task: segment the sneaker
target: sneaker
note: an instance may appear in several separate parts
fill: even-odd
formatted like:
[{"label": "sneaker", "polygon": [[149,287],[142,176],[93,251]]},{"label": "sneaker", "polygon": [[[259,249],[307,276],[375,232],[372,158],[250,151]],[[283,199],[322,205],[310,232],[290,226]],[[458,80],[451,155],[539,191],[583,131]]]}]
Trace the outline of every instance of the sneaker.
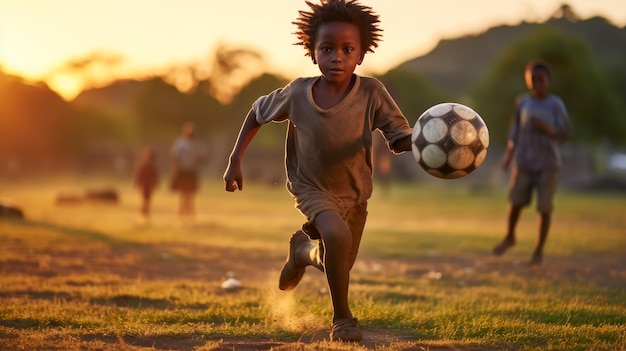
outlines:
[{"label": "sneaker", "polygon": [[330,336],[330,341],[349,342],[358,342],[362,340],[363,336],[361,332],[358,327],[358,320],[355,318],[346,318],[342,319],[339,319],[333,322],[331,329]]},{"label": "sneaker", "polygon": [[287,291],[294,289],[302,278],[305,272],[305,267],[301,267],[296,264],[295,259],[296,251],[300,244],[304,243],[309,241],[308,236],[301,231],[297,231],[292,236],[290,240],[288,255],[280,274],[279,283],[279,289]]},{"label": "sneaker", "polygon": [[516,242],[505,239],[500,243],[493,248],[493,254],[497,256],[501,256],[503,254],[516,244],[514,243]]}]

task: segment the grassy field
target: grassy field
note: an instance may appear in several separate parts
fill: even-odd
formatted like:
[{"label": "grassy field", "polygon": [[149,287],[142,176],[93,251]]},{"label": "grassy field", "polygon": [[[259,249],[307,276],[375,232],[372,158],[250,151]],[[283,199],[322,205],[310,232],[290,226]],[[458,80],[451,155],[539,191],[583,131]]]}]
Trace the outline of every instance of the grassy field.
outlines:
[{"label": "grassy field", "polygon": [[[288,237],[302,222],[282,184],[275,186],[247,183],[245,192],[225,193],[220,182],[206,182],[198,199],[198,215],[194,221],[181,221],[176,214],[177,199],[163,188],[156,194],[153,217],[148,223],[139,218],[139,198],[127,182],[66,179],[14,184],[0,183],[0,197],[10,198],[25,210],[26,221],[0,219],[0,350],[455,350],[626,350],[626,196],[560,192],[556,200],[556,210],[543,267],[531,268],[526,265],[535,241],[537,222],[533,208],[525,211],[520,219],[518,245],[503,257],[492,257],[489,250],[501,239],[505,225],[506,196],[503,189],[474,189],[437,181],[427,185],[393,185],[389,194],[374,194],[369,206],[370,213],[359,256],[351,277],[351,306],[366,336],[359,346],[326,342],[332,313],[323,274],[310,268],[296,290],[286,293],[277,289],[278,272],[285,258]],[[91,203],[56,206],[55,195],[110,184],[121,192],[121,203],[114,205]],[[233,271],[244,286],[236,291],[224,291],[220,286],[228,271]]]}]

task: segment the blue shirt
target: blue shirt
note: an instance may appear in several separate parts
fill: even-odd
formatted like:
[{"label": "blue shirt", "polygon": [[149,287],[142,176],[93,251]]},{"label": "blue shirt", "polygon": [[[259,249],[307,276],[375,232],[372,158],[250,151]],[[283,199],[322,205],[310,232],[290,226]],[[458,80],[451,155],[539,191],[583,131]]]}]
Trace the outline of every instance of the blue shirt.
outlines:
[{"label": "blue shirt", "polygon": [[561,162],[558,140],[533,128],[529,122],[531,118],[536,118],[556,129],[558,135],[567,132],[570,127],[569,117],[563,101],[557,96],[549,95],[542,99],[536,99],[529,94],[525,94],[520,100],[517,111],[516,118],[509,133],[509,139],[514,142],[515,152],[515,160],[518,168],[524,171],[533,172],[560,168]]}]

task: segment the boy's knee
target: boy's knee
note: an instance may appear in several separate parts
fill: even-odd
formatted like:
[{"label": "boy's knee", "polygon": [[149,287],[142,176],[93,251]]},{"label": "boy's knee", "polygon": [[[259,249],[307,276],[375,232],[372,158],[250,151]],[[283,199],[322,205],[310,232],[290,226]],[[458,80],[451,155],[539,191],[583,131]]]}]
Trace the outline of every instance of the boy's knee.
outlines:
[{"label": "boy's knee", "polygon": [[318,215],[315,221],[315,226],[321,237],[327,250],[340,250],[348,253],[352,246],[352,235],[350,229],[340,216],[336,213],[328,211],[318,214]]},{"label": "boy's knee", "polygon": [[352,239],[351,235],[349,231],[342,230],[339,228],[333,228],[333,229],[321,232],[322,239],[327,249],[331,248],[332,249],[344,251],[347,253],[350,251],[352,244]]},{"label": "boy's knee", "polygon": [[538,203],[537,204],[537,212],[543,215],[546,214],[550,215],[553,211],[553,204],[551,200],[551,199],[546,200],[544,199],[539,199]]}]

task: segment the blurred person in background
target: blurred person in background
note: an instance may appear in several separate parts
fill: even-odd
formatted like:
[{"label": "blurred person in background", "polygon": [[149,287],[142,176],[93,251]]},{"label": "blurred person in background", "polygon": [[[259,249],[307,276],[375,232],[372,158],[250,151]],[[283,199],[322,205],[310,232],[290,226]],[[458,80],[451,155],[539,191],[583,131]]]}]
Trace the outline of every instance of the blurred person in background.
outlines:
[{"label": "blurred person in background", "polygon": [[170,152],[172,164],[172,176],[170,186],[172,190],[180,194],[179,214],[181,218],[186,217],[192,218],[195,214],[194,198],[200,187],[199,180],[199,168],[204,158],[200,148],[195,140],[196,126],[194,122],[187,122],[182,126],[181,134],[174,142],[171,148]]},{"label": "blurred person in background", "polygon": [[537,192],[537,210],[539,214],[539,231],[536,245],[529,263],[532,266],[542,264],[543,252],[551,224],[554,197],[557,187],[561,159],[558,142],[571,138],[572,130],[567,110],[561,98],[548,92],[552,78],[550,67],[544,62],[533,60],[525,66],[524,79],[529,92],[516,99],[516,114],[510,130],[506,150],[501,164],[506,172],[512,163],[514,164],[510,179],[509,192],[509,202],[507,220],[507,232],[504,239],[493,248],[493,254],[499,256],[503,254],[516,244],[516,228],[522,209],[531,203],[533,191]]},{"label": "blurred person in background", "polygon": [[148,219],[150,215],[152,195],[155,189],[157,188],[159,180],[159,174],[156,159],[155,151],[153,147],[146,147],[141,154],[141,158],[135,173],[135,178],[134,180],[136,188],[140,191],[142,201],[141,212],[144,218]]}]

